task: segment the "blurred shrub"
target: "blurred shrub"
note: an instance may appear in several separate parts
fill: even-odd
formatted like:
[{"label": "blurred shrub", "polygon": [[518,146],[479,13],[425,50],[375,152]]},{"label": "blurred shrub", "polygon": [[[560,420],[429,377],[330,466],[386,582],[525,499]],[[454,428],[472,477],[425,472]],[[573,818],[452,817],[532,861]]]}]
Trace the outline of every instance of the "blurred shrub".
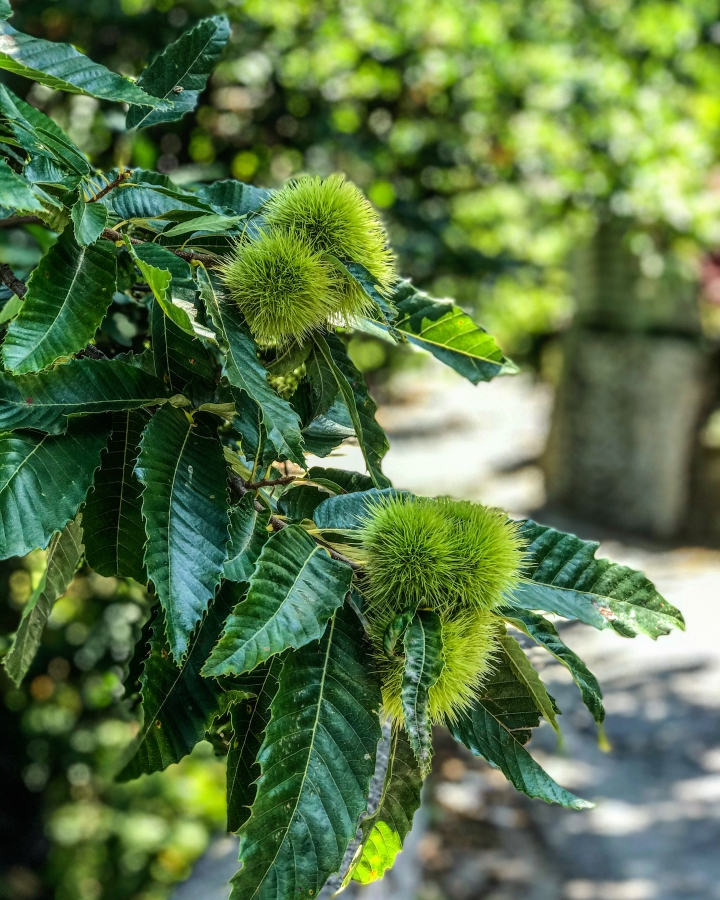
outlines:
[{"label": "blurred shrub", "polygon": [[[148,610],[147,596],[138,585],[81,572],[65,596],[56,604],[43,637],[42,649],[21,689],[14,689],[4,674],[0,678],[4,740],[13,744],[13,759],[1,768],[4,797],[14,789],[14,804],[29,804],[38,820],[21,835],[17,809],[6,803],[0,822],[3,844],[11,843],[0,880],[0,896],[6,900],[33,900],[44,896],[65,900],[158,900],[167,896],[172,885],[189,874],[191,864],[204,850],[212,833],[224,827],[224,771],[208,744],[160,777],[150,776],[122,786],[112,782],[127,746],[138,731],[138,720],[129,700],[122,700],[126,665]],[[22,561],[2,564],[8,599],[1,614],[8,621],[25,603],[41,573],[40,551]]]}]

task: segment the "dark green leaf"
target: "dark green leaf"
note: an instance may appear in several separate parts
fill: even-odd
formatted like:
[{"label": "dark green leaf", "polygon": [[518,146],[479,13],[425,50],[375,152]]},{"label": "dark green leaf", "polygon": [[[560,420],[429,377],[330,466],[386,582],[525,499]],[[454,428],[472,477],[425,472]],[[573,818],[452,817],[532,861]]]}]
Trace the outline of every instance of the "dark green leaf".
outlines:
[{"label": "dark green leaf", "polygon": [[130,577],[143,584],[147,579],[143,562],[145,543],[145,534],[141,511],[141,487],[133,471],[138,455],[141,435],[150,415],[146,411],[137,410],[118,413],[113,415],[112,434],[100,470],[95,474],[94,486],[88,495],[84,513],[86,556],[88,564],[105,577],[115,576]]},{"label": "dark green leaf", "polygon": [[[346,440],[355,437],[356,432],[344,401],[343,396],[339,394],[326,415],[321,415],[314,419],[302,429],[302,434],[306,452],[322,458],[329,455]],[[294,404],[296,395],[292,399]]]},{"label": "dark green leaf", "polygon": [[83,533],[80,513],[75,519],[67,524],[63,531],[54,535],[49,544],[46,569],[39,584],[23,607],[21,620],[9,651],[3,661],[5,669],[17,687],[28,671],[40,644],[42,632],[55,602],[65,591],[74,576],[83,554]]},{"label": "dark green leaf", "polygon": [[89,489],[109,435],[109,424],[103,420],[81,420],[71,424],[66,435],[52,436],[23,432],[0,434],[0,559],[24,555],[36,548],[46,548],[54,532],[62,531],[70,520],[74,518]]},{"label": "dark green leaf", "polygon": [[129,410],[164,402],[167,391],[160,380],[131,364],[115,360],[83,358],[70,361],[47,372],[15,376],[0,371],[0,430],[33,428],[55,434],[63,433],[68,425],[68,416]]},{"label": "dark green leaf", "polygon": [[175,121],[195,108],[199,94],[204,89],[208,77],[217,62],[230,35],[230,27],[226,16],[214,16],[200,22],[163,51],[142,73],[138,81],[138,86],[154,96],[175,102],[173,108],[163,111],[141,106],[131,108],[128,113],[126,128],[145,127],[162,122]]},{"label": "dark green leaf", "polygon": [[335,560],[299,526],[291,525],[272,535],[264,545],[250,579],[250,587],[246,598],[229,617],[223,635],[202,671],[206,677],[248,672],[264,661],[290,647],[297,649],[322,637],[329,617],[344,601],[352,580],[352,568]]},{"label": "dark green leaf", "polygon": [[515,676],[527,689],[532,698],[536,708],[547,721],[551,724],[555,731],[559,733],[559,728],[556,717],[557,710],[553,699],[549,694],[539,675],[528,659],[524,651],[516,639],[508,635],[502,635],[497,639],[504,651],[505,657]]},{"label": "dark green leaf", "polygon": [[432,726],[429,709],[429,691],[436,683],[444,668],[442,626],[439,616],[430,610],[419,610],[405,631],[403,642],[405,657],[401,696],[404,721],[410,744],[418,761],[421,771],[426,775],[430,768],[432,757]]},{"label": "dark green leaf", "polygon": [[[374,771],[377,746],[381,733],[379,722],[380,692],[369,651],[354,613],[342,609],[335,614],[322,639],[288,656],[281,672],[278,689],[271,706],[271,718],[258,759],[262,773],[250,817],[240,829],[240,871],[234,876],[231,900],[285,900],[318,895],[329,875],[339,870],[346,849],[356,832],[360,816],[366,808],[370,781]],[[313,863],[304,862],[311,847]],[[293,723],[293,732],[288,736],[288,723]]]},{"label": "dark green leaf", "polygon": [[156,413],[143,434],[136,472],[145,488],[142,495],[142,509],[148,540],[145,555],[145,566],[165,612],[168,641],[172,655],[178,663],[187,650],[189,638],[205,611],[221,578],[229,531],[226,468],[222,447],[216,436],[207,427],[193,421],[183,411],[167,406]]},{"label": "dark green leaf", "polygon": [[220,710],[224,700],[227,686],[200,677],[200,669],[220,633],[224,621],[237,599],[237,591],[227,582],[211,605],[190,643],[187,655],[179,669],[172,660],[165,634],[163,615],[159,615],[153,625],[149,656],[145,662],[140,680],[144,720],[133,756],[120,773],[117,779],[124,781],[164,769],[170,764],[179,762],[202,739]]},{"label": "dark green leaf", "polygon": [[0,68],[31,79],[51,88],[113,101],[167,108],[170,104],[146,93],[132,81],[117,74],[94,62],[68,44],[55,43],[22,34],[5,22],[0,25]]},{"label": "dark green leaf", "polygon": [[267,372],[257,358],[256,348],[249,330],[244,322],[237,306],[233,303],[220,301],[214,286],[202,268],[199,272],[202,296],[224,352],[224,365],[223,372],[232,386],[245,392],[260,408],[269,441],[275,448],[279,459],[289,459],[304,467],[304,460],[299,418],[288,402],[278,396],[267,381]]},{"label": "dark green leaf", "polygon": [[312,520],[315,509],[325,500],[331,496],[329,492],[314,485],[306,485],[301,483],[293,486],[284,492],[278,503],[278,510],[290,519],[297,522],[304,520]]},{"label": "dark green leaf", "polygon": [[208,381],[213,379],[214,367],[207,351],[199,340],[191,336],[166,315],[157,300],[153,298],[150,313],[150,331],[156,375],[163,380],[173,394],[182,393],[193,380]]},{"label": "dark green leaf", "polygon": [[260,188],[229,179],[202,186],[198,191],[198,197],[213,205],[216,209],[230,215],[244,216],[259,211],[262,206],[273,192],[268,189]]},{"label": "dark green leaf", "polygon": [[338,396],[339,386],[334,370],[317,347],[313,345],[306,361],[306,372],[310,381],[312,409],[311,418],[315,419],[326,414],[330,409]]},{"label": "dark green leaf", "polygon": [[27,181],[12,170],[4,159],[0,159],[0,206],[6,207],[15,211],[34,212],[43,210],[43,206],[35,195]]},{"label": "dark green leaf", "polygon": [[392,866],[411,828],[414,814],[420,806],[423,777],[412,749],[405,733],[400,728],[394,728],[389,761],[382,795],[377,811],[362,822],[362,841],[360,851],[345,880],[346,885],[351,879],[365,885],[380,879]]},{"label": "dark green leaf", "polygon": [[81,246],[87,246],[97,241],[107,225],[108,217],[108,208],[101,203],[97,202],[88,202],[81,196],[72,207],[71,216],[73,223],[76,241]]},{"label": "dark green leaf", "polygon": [[331,257],[335,263],[353,281],[357,283],[360,287],[375,304],[385,324],[391,324],[397,316],[397,310],[393,303],[388,299],[375,278],[364,266],[359,263],[346,260],[338,260]]},{"label": "dark green leaf", "polygon": [[12,9],[10,5],[9,0],[0,0],[0,18],[7,19],[12,15]]},{"label": "dark green leaf", "polygon": [[171,270],[165,267],[160,268],[143,259],[133,247],[131,251],[143,277],[149,286],[156,301],[164,313],[178,329],[194,337],[195,333],[191,316],[192,305],[181,301],[174,297],[171,288],[173,277]]},{"label": "dark green leaf", "polygon": [[21,373],[41,370],[55,362],[58,358],[69,355],[83,348],[92,340],[111,302],[115,288],[116,272],[116,249],[110,241],[100,241],[85,248],[78,246],[71,230],[67,229],[40,262],[30,277],[27,294],[19,314],[11,323],[2,349],[4,364],[8,369]]},{"label": "dark green leaf", "polygon": [[72,144],[60,128],[46,115],[23,101],[2,85],[0,85],[0,110],[8,127],[22,148],[33,155],[34,159],[25,171],[26,177],[32,180],[42,181],[42,178],[31,179],[30,170],[41,158],[60,166],[63,170],[73,172],[76,178],[65,187],[75,187],[80,176],[87,175],[90,171],[89,163],[79,149]]},{"label": "dark green leaf", "polygon": [[271,512],[259,512],[254,508],[254,492],[248,492],[232,510],[230,518],[230,543],[228,547],[228,557],[223,570],[224,577],[237,582],[248,582],[261,551],[269,536],[267,528]]},{"label": "dark green leaf", "polygon": [[500,769],[508,780],[520,791],[531,797],[575,809],[589,808],[593,805],[575,796],[558,785],[539,765],[523,747],[530,737],[530,729],[538,726],[540,714],[527,687],[518,679],[503,652],[493,673],[484,683],[473,706],[448,725],[453,737],[466,746],[475,754],[484,758],[494,767]]},{"label": "dark green leaf", "polygon": [[622,636],[631,637],[643,633],[654,639],[676,628],[684,629],[684,621],[681,613],[664,599],[643,573],[595,556],[599,544],[527,520],[522,525],[521,534],[527,542],[525,578],[510,600],[513,608],[551,612],[569,618],[575,618],[600,629],[611,627]]},{"label": "dark green leaf", "polygon": [[561,640],[553,624],[541,616],[533,613],[509,610],[498,610],[498,614],[505,615],[507,621],[544,647],[559,661],[567,667],[580,690],[583,701],[598,724],[603,722],[605,716],[600,685],[581,659]]},{"label": "dark green leaf", "polygon": [[236,832],[249,817],[256,793],[256,782],[261,773],[256,759],[264,738],[265,731],[270,720],[270,709],[272,700],[277,690],[278,678],[282,664],[282,657],[275,657],[265,666],[259,667],[244,677],[243,682],[255,696],[239,702],[231,708],[231,722],[233,733],[227,759],[226,779],[227,789],[227,831]]},{"label": "dark green leaf", "polygon": [[406,495],[410,497],[409,492],[398,491],[393,488],[387,488],[380,490],[373,488],[372,489],[328,498],[316,508],[313,518],[318,528],[325,530],[336,529],[356,529],[361,527],[364,519],[368,517],[371,510],[384,498]]},{"label": "dark green leaf", "polygon": [[376,487],[387,487],[390,483],[381,470],[381,460],[389,448],[385,433],[375,420],[376,405],[369,394],[363,376],[354,366],[350,360],[341,341],[336,335],[328,333],[325,337],[315,335],[315,345],[325,364],[333,373],[353,423],[368,470]]},{"label": "dark green leaf", "polygon": [[408,281],[401,281],[389,298],[397,306],[398,316],[393,327],[405,335],[410,342],[428,351],[441,361],[475,384],[490,380],[500,374],[514,372],[514,368],[503,355],[495,340],[459,308],[449,303],[437,301],[417,289]]},{"label": "dark green leaf", "polygon": [[372,480],[367,475],[347,470],[338,469],[330,467],[321,467],[317,466],[311,468],[308,473],[309,479],[315,481],[322,479],[333,483],[337,485],[344,491],[349,493],[369,490],[373,488]]}]

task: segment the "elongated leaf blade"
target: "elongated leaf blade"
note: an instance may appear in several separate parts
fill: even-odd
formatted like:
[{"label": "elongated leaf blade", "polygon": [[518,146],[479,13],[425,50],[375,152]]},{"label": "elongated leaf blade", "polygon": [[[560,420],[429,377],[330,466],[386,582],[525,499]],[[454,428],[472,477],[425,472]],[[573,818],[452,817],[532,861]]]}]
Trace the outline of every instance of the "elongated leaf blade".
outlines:
[{"label": "elongated leaf blade", "polygon": [[393,866],[395,859],[411,829],[414,814],[420,806],[423,776],[407,736],[399,727],[393,732],[390,756],[382,795],[377,811],[362,822],[362,842],[357,856],[345,880],[346,885],[351,879],[365,885],[380,879]]},{"label": "elongated leaf blade", "polygon": [[271,657],[291,647],[297,649],[320,638],[324,632],[328,619],[343,602],[350,588],[353,573],[350,567],[335,560],[300,527],[293,524],[272,535],[263,547],[250,580],[248,595],[228,619],[223,635],[203,670],[204,676],[215,676],[248,672]]},{"label": "elongated leaf blade", "polygon": [[124,781],[167,768],[169,764],[179,762],[202,739],[220,710],[227,686],[200,677],[200,668],[218,637],[225,619],[238,598],[236,590],[228,583],[211,604],[206,615],[193,636],[186,656],[179,669],[171,658],[165,632],[164,615],[160,614],[153,625],[149,655],[144,664],[140,680],[144,719],[133,756],[119,774],[118,779]]},{"label": "elongated leaf blade", "polygon": [[509,635],[503,635],[497,638],[505,653],[505,657],[517,679],[523,683],[532,697],[537,709],[541,714],[552,726],[559,733],[559,727],[556,717],[556,708],[553,700],[542,682],[538,673],[531,664],[517,640]]},{"label": "elongated leaf blade", "polygon": [[508,622],[532,638],[535,642],[544,647],[569,670],[581,693],[583,701],[598,724],[603,722],[605,715],[602,699],[602,691],[596,678],[581,659],[563,642],[553,624],[542,616],[527,612],[498,610],[499,614],[503,614]]},{"label": "elongated leaf blade", "polygon": [[87,202],[81,196],[72,207],[71,214],[76,242],[81,246],[85,247],[97,241],[107,225],[108,217],[108,208],[101,203],[97,202]]},{"label": "elongated leaf blade", "polygon": [[173,394],[182,393],[192,381],[210,381],[213,377],[213,364],[201,342],[181,328],[164,312],[157,300],[153,299],[151,310],[150,331],[156,375],[163,380]]},{"label": "elongated leaf blade", "polygon": [[268,189],[246,184],[233,179],[226,179],[201,186],[198,191],[198,196],[213,206],[217,211],[230,215],[247,216],[260,210],[266,201],[274,192]]},{"label": "elongated leaf blade", "polygon": [[0,159],[0,205],[9,209],[26,212],[41,212],[44,208],[34,193],[26,180],[12,170],[4,159]]},{"label": "elongated leaf blade", "polygon": [[315,509],[313,518],[318,528],[325,530],[338,529],[359,529],[368,517],[374,507],[387,498],[402,496],[410,496],[409,492],[398,491],[393,488],[385,488],[381,490],[373,488],[346,494],[342,494],[326,499]]},{"label": "elongated leaf blade", "polygon": [[67,524],[63,531],[54,535],[49,545],[46,569],[41,581],[23,608],[22,617],[11,647],[3,661],[6,671],[18,687],[31,665],[41,641],[42,632],[56,600],[64,593],[75,574],[83,555],[83,542],[82,517],[79,513],[76,518]]},{"label": "elongated leaf blade", "polygon": [[525,580],[514,594],[510,605],[522,609],[547,611],[569,618],[576,618],[599,629],[611,627],[620,635],[630,638],[642,633],[654,639],[676,628],[684,629],[684,620],[681,613],[660,595],[653,584],[643,573],[595,556],[598,544],[528,520],[522,523],[521,534],[527,542]]},{"label": "elongated leaf blade", "polygon": [[472,707],[447,725],[454,738],[469,748],[474,754],[485,758],[490,765],[501,770],[507,779],[520,791],[531,797],[575,809],[590,808],[591,804],[559,786],[540,766],[524,748],[531,735],[531,729],[538,726],[540,715],[529,689],[515,674],[503,649],[495,670],[482,686]]},{"label": "elongated leaf blade", "polygon": [[230,27],[226,16],[214,16],[200,22],[163,51],[142,73],[137,85],[154,96],[173,101],[174,105],[169,110],[154,110],[148,107],[132,107],[128,113],[126,124],[128,128],[142,128],[165,121],[175,121],[195,108],[200,92],[204,89],[207,79],[219,58],[230,35]]},{"label": "elongated leaf blade", "polygon": [[166,108],[170,105],[167,101],[152,97],[131,81],[94,62],[68,44],[54,43],[18,32],[4,21],[0,26],[0,68],[31,79],[50,88],[112,101]]},{"label": "elongated leaf blade", "polygon": [[231,710],[231,722],[233,734],[228,753],[226,775],[227,813],[227,831],[236,833],[248,818],[257,791],[256,783],[261,773],[257,758],[270,717],[271,703],[277,691],[279,674],[282,666],[282,657],[275,657],[243,678],[243,682],[255,696],[239,702]]},{"label": "elongated leaf blade", "polygon": [[166,390],[161,381],[138,367],[116,360],[80,358],[46,372],[14,376],[0,371],[0,430],[32,428],[55,434],[63,433],[67,429],[69,416],[73,416],[130,410],[165,402]]},{"label": "elongated leaf blade", "polygon": [[[329,875],[339,870],[346,849],[357,831],[358,821],[366,806],[381,731],[379,723],[380,690],[363,633],[353,613],[345,609],[337,611],[320,642],[310,644],[287,657],[281,672],[278,689],[271,705],[271,718],[258,759],[262,771],[250,817],[240,830],[240,869],[233,879],[231,900],[290,900],[299,896],[317,896]],[[304,856],[312,847],[313,865],[304,864]],[[294,734],[288,739],[288,722],[295,723]]]},{"label": "elongated leaf blade", "polygon": [[103,421],[82,420],[72,424],[65,435],[51,436],[28,432],[0,433],[0,559],[24,555],[37,548],[46,549],[53,533],[63,530],[68,522],[74,518],[92,483],[95,470],[99,467],[101,454],[108,441],[109,423]]},{"label": "elongated leaf blade", "polygon": [[150,417],[146,411],[137,410],[117,413],[113,416],[111,437],[99,471],[95,475],[93,488],[88,495],[84,513],[86,557],[88,564],[101,575],[108,577],[114,576],[131,577],[142,584],[147,580],[144,563],[145,534],[141,510],[141,487],[133,471],[138,457],[141,434]]},{"label": "elongated leaf blade", "polygon": [[475,384],[490,380],[498,375],[515,371],[515,367],[504,357],[495,340],[459,308],[450,303],[437,301],[417,289],[408,281],[401,281],[389,298],[397,308],[398,316],[392,327],[406,336],[409,341],[425,350]]},{"label": "elongated leaf blade", "polygon": [[183,411],[165,406],[157,412],[144,431],[136,472],[145,489],[142,495],[142,511],[148,539],[145,554],[145,566],[165,613],[167,636],[171,654],[178,663],[187,651],[190,637],[219,584],[225,559],[229,528],[226,471],[222,448],[216,436],[206,427],[192,421]]},{"label": "elongated leaf blade", "polygon": [[141,272],[148,284],[158,305],[175,326],[189,335],[194,336],[194,330],[192,322],[187,310],[182,308],[174,303],[171,292],[172,274],[168,269],[159,268],[136,256],[136,261]]},{"label": "elongated leaf blade", "polygon": [[403,673],[401,695],[404,722],[409,741],[423,774],[429,771],[432,759],[432,725],[429,706],[429,692],[440,676],[444,668],[442,626],[439,616],[430,610],[422,610],[417,612],[405,632],[403,640],[405,655],[405,667]]},{"label": "elongated leaf blade", "polygon": [[199,272],[201,292],[209,316],[221,342],[224,353],[224,363],[223,372],[232,386],[245,392],[260,408],[269,440],[278,454],[278,459],[289,459],[304,467],[304,459],[299,417],[290,405],[276,394],[267,381],[267,372],[257,358],[257,351],[249,330],[235,303],[221,301],[216,289],[202,268]]},{"label": "elongated leaf blade", "polygon": [[370,475],[376,487],[383,488],[391,484],[381,471],[381,462],[389,447],[386,435],[375,419],[376,405],[370,396],[362,374],[357,370],[348,357],[341,340],[335,334],[328,334],[324,337],[316,334],[315,345],[326,366],[332,371],[351,418]]},{"label": "elongated leaf blade", "polygon": [[79,247],[70,228],[65,230],[34,271],[28,283],[28,291],[19,314],[10,324],[2,350],[4,363],[7,369],[20,373],[38,371],[54,363],[59,357],[68,356],[84,347],[92,340],[112,299],[116,281],[116,249],[110,241],[100,241],[87,247]]},{"label": "elongated leaf blade", "polygon": [[224,577],[237,582],[248,582],[254,570],[256,562],[264,545],[270,536],[267,527],[270,516],[270,511],[262,513],[255,509],[253,492],[248,492],[232,510],[230,518],[230,542],[228,546],[228,557],[223,570]]}]

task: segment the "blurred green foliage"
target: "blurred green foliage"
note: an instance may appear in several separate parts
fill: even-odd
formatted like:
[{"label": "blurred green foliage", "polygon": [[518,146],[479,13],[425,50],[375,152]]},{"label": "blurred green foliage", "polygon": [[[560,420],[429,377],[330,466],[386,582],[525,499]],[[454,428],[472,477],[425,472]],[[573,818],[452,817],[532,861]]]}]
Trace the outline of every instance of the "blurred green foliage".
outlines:
[{"label": "blurred green foliage", "polygon": [[67,0],[61,4],[17,0],[17,27],[56,40],[69,40],[112,67],[132,75],[193,19],[222,9],[234,20],[233,40],[196,114],[172,126],[159,126],[130,139],[120,133],[121,115],[87,98],[62,98],[40,87],[31,99],[54,114],[76,142],[105,165],[118,160],[161,169],[181,180],[230,176],[272,186],[299,172],[343,171],[365,190],[387,219],[403,271],[437,296],[449,295],[476,309],[509,352],[524,355],[537,337],[565,325],[573,307],[564,264],[569,251],[591,233],[598,213],[630,216],[647,238],[635,244],[647,271],[654,272],[670,241],[693,270],[696,245],[715,245],[720,237],[715,165],[720,130],[718,5],[710,0],[329,0],[258,0],[173,3],[167,0]]},{"label": "blurred green foliage", "polygon": [[[64,900],[155,900],[166,897],[172,885],[188,875],[191,865],[207,846],[210,836],[225,826],[224,769],[206,742],[180,765],[125,786],[111,780],[138,728],[137,714],[122,687],[128,660],[150,606],[144,591],[136,584],[81,571],[52,612],[38,657],[20,689],[15,689],[3,672],[0,678],[3,742],[13,745],[3,766],[3,811],[0,815],[1,843],[0,897],[4,900],[31,900],[48,897]],[[2,564],[2,587],[8,599],[1,613],[8,631],[42,573],[42,551],[25,559]],[[22,809],[30,811],[36,821],[22,822]]]}]

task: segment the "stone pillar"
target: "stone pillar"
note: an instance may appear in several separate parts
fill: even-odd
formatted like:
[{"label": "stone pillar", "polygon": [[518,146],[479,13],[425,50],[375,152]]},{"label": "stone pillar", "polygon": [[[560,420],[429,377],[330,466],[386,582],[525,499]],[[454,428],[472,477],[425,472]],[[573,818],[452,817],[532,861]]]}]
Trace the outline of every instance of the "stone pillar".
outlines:
[{"label": "stone pillar", "polygon": [[692,464],[699,425],[705,407],[708,363],[701,341],[694,282],[684,279],[672,260],[651,259],[644,273],[638,256],[629,249],[627,226],[615,218],[601,227],[592,243],[579,254],[575,264],[578,304],[576,322],[564,340],[564,362],[545,459],[549,503],[611,527],[666,539],[678,533],[687,519]]}]

